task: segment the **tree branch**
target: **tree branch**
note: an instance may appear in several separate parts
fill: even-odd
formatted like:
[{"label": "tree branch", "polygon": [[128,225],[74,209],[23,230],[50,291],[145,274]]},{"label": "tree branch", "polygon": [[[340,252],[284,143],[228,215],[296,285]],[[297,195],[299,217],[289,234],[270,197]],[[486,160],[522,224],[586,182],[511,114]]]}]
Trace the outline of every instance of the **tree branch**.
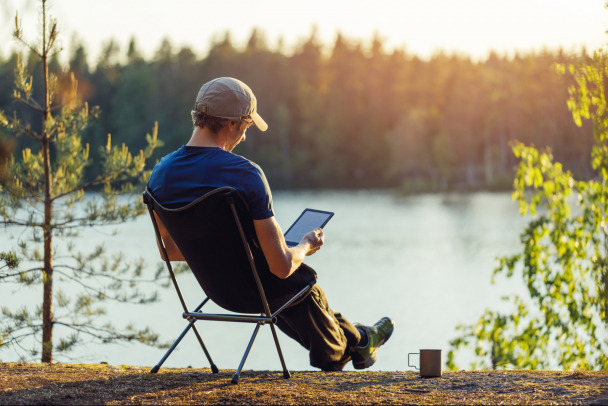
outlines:
[{"label": "tree branch", "polygon": [[[54,271],[57,273],[82,286],[82,287],[90,292],[93,292],[99,295],[101,295],[105,298],[121,303],[134,303],[128,299],[130,298],[125,298],[123,299],[117,296],[112,296],[96,288],[86,284],[79,279],[55,268]],[[144,297],[143,296],[143,300],[151,300]]]},{"label": "tree branch", "polygon": [[[55,265],[54,268],[56,270],[59,268],[69,269],[75,272],[80,272],[88,276],[94,277],[98,277],[107,278],[115,281],[133,283],[131,282],[153,283],[157,282],[157,279],[130,279],[120,278],[109,274],[93,272],[86,271],[84,268],[80,268],[74,267],[67,265]],[[64,276],[65,276],[65,273],[61,272]]]},{"label": "tree branch", "polygon": [[13,225],[24,226],[35,226],[42,227],[42,224],[18,221],[14,220],[2,220],[1,222],[0,220],[0,225],[9,226]]},{"label": "tree branch", "polygon": [[[29,135],[38,140],[42,140],[41,135],[27,127],[23,127],[19,124],[19,120],[14,117],[6,117],[7,120],[11,122],[12,125],[17,125],[18,127],[18,131],[21,131]],[[20,99],[18,100],[22,100],[24,99]]]},{"label": "tree branch", "polygon": [[80,218],[76,219],[70,220],[64,223],[58,224],[54,224],[53,227],[63,230],[72,229],[83,227],[83,224],[66,225],[78,221],[86,221],[86,226],[90,227],[105,226],[119,225],[124,224],[125,220],[119,219],[113,221],[105,220],[101,221],[95,220],[87,220],[87,218]]},{"label": "tree branch", "polygon": [[12,277],[23,274],[43,270],[40,268],[34,268],[27,270],[13,273],[11,274],[3,274],[5,275],[0,274],[0,280],[3,279]]},{"label": "tree branch", "polygon": [[44,108],[40,106],[38,102],[34,99],[32,98],[23,99],[25,98],[19,98],[17,101],[22,103],[35,110],[39,112],[44,112]]},{"label": "tree branch", "polygon": [[9,184],[5,185],[5,186],[9,193],[18,196],[19,198],[27,200],[28,199],[32,199],[37,201],[38,202],[43,202],[43,199],[41,198],[30,189],[20,188],[15,187]]},{"label": "tree branch", "polygon": [[97,293],[105,296],[106,294],[103,292],[93,287],[86,284],[79,279],[57,269],[57,267],[54,267],[54,271],[59,274],[67,278],[72,281],[77,283],[87,290]]},{"label": "tree branch", "polygon": [[20,42],[33,52],[39,57],[41,57],[42,56],[36,47],[35,47],[23,39],[23,37],[15,32],[13,35],[13,36],[16,40]]},{"label": "tree branch", "polygon": [[78,332],[83,333],[96,338],[103,341],[112,340],[126,340],[128,341],[137,340],[137,334],[128,335],[123,333],[119,333],[113,330],[107,328],[103,328],[90,325],[65,323],[59,321],[55,321],[54,325],[61,325],[68,328]]},{"label": "tree branch", "polygon": [[[18,339],[28,336],[34,333],[42,327],[42,324],[32,324],[22,327],[20,327],[10,331],[9,334],[12,337]],[[15,337],[15,333],[22,330],[32,330],[32,332],[23,334]]]},{"label": "tree branch", "polygon": [[100,177],[86,183],[82,185],[76,187],[70,190],[57,195],[51,198],[52,201],[56,200],[79,191],[85,191],[90,187],[102,184],[112,177],[113,173]]}]

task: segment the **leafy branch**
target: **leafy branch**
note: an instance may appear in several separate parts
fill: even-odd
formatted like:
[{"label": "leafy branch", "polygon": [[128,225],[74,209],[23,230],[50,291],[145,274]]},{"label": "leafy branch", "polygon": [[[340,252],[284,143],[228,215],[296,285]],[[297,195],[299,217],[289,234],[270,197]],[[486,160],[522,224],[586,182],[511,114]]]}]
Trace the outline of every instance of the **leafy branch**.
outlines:
[{"label": "leafy branch", "polygon": [[[519,143],[514,144],[513,151],[519,162],[515,176],[513,198],[519,204],[521,215],[531,214],[532,218],[520,237],[522,253],[501,258],[492,278],[502,273],[511,278],[518,269],[528,289],[529,301],[516,297],[511,300],[516,306],[512,313],[504,314],[488,310],[475,324],[456,328],[462,334],[450,342],[452,347],[448,355],[448,366],[456,369],[455,356],[460,348],[473,348],[477,359],[490,359],[490,365],[494,368],[509,366],[516,368],[545,368],[553,362],[566,369],[608,369],[608,251],[606,215],[608,204],[608,107],[606,100],[608,77],[608,55],[596,51],[592,60],[579,66],[568,66],[567,70],[574,78],[576,84],[569,89],[568,106],[577,125],[582,126],[582,119],[592,120],[594,143],[591,154],[591,165],[596,176],[587,180],[577,180],[555,160],[549,147],[542,150]],[[557,66],[560,72],[565,73],[566,66]],[[540,216],[536,211],[540,206],[544,210]]]}]

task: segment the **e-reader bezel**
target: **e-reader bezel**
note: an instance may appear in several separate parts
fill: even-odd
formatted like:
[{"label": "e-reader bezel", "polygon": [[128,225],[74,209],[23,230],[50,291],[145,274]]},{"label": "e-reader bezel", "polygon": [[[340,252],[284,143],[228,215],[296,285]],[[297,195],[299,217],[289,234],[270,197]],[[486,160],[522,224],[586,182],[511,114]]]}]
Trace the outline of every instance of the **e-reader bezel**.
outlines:
[{"label": "e-reader bezel", "polygon": [[306,208],[294,222],[284,234],[285,239],[288,246],[293,246],[298,245],[300,241],[295,241],[297,242],[287,240],[287,235],[294,227],[305,215],[308,212],[313,212],[317,213],[326,214],[327,217],[319,228],[323,228],[329,221],[334,215],[334,212],[325,211],[321,210]]}]

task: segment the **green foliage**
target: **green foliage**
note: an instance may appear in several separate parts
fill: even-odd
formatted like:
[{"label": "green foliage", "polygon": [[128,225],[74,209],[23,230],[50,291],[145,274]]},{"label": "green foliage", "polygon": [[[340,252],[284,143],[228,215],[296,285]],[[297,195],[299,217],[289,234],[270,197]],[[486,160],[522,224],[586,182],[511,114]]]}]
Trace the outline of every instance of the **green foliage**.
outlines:
[{"label": "green foliage", "polygon": [[[6,269],[11,270],[12,270],[16,269],[19,265],[19,261],[16,255],[12,252],[0,252],[0,262],[4,262],[4,265],[0,265],[0,270]],[[0,274],[0,278],[4,278],[8,275]]]},{"label": "green foliage", "polygon": [[[534,217],[521,235],[522,254],[502,258],[494,274],[504,273],[511,278],[519,268],[530,296],[527,301],[517,298],[512,299],[516,307],[508,315],[487,311],[475,325],[457,327],[462,335],[451,342],[452,349],[448,355],[448,366],[456,369],[455,354],[460,347],[474,347],[476,358],[495,368],[546,368],[554,365],[566,369],[608,369],[608,230],[606,222],[608,198],[608,113],[606,102],[608,71],[608,55],[597,51],[591,60],[578,66],[570,65],[567,69],[574,78],[577,85],[570,87],[568,106],[577,125],[583,125],[582,119],[590,120],[593,128],[594,143],[591,154],[591,166],[597,176],[588,180],[577,180],[554,159],[549,149],[541,151],[534,147],[518,143],[512,149],[519,160],[514,185],[513,197],[519,204],[523,216],[529,213]],[[559,71],[566,72],[566,66],[559,66]]]},{"label": "green foliage", "polygon": [[[49,58],[55,53],[56,23],[47,17],[44,0],[42,4],[42,38],[40,46],[29,45],[24,39],[17,19],[15,37],[29,47],[42,63],[42,70],[36,80],[17,56],[15,63],[13,99],[38,116],[37,120],[17,108],[11,115],[0,110],[0,127],[15,140],[27,139],[16,152],[10,155],[6,167],[8,175],[0,188],[0,225],[20,227],[17,253],[0,253],[0,258],[8,272],[0,272],[0,283],[18,286],[41,286],[44,293],[42,304],[32,309],[28,306],[12,310],[5,301],[0,320],[1,336],[0,349],[13,348],[24,360],[42,354],[42,362],[52,362],[53,352],[64,353],[91,339],[101,342],[138,341],[149,344],[158,344],[158,336],[146,328],[138,330],[132,325],[118,328],[104,321],[106,301],[147,304],[157,299],[156,291],[141,288],[143,283],[154,284],[158,278],[146,279],[142,277],[143,261],[128,263],[121,254],[109,255],[102,244],[88,246],[89,253],[77,250],[73,241],[84,229],[123,223],[143,213],[144,209],[139,193],[150,175],[145,164],[159,144],[157,124],[142,140],[142,149],[133,155],[125,144],[113,145],[110,134],[93,161],[89,144],[83,137],[91,120],[98,117],[99,109],[83,101],[78,89],[78,81],[74,74],[52,73]],[[93,177],[86,171],[93,163],[97,169]],[[59,328],[61,335],[53,342],[53,328]],[[42,342],[42,353],[36,346],[36,342]],[[38,81],[44,84],[38,91],[36,85]]]},{"label": "green foliage", "polygon": [[[550,66],[556,61],[568,65],[583,55],[556,50],[521,54],[511,57],[491,54],[487,60],[475,62],[463,55],[449,55],[439,52],[424,61],[403,50],[385,50],[381,38],[374,38],[370,43],[353,41],[340,34],[333,43],[321,44],[314,32],[288,55],[280,49],[269,49],[259,29],[253,32],[246,46],[239,48],[233,45],[229,34],[211,40],[209,54],[197,55],[187,47],[177,48],[165,39],[151,58],[143,59],[134,40],[122,50],[112,41],[106,43],[97,62],[89,67],[83,59],[84,46],[75,46],[69,63],[84,100],[100,108],[99,116],[84,129],[92,160],[101,160],[100,149],[105,146],[108,132],[118,136],[132,151],[145,148],[146,143],[142,136],[155,120],[166,147],[155,150],[154,160],[186,143],[192,131],[190,112],[197,91],[204,82],[216,76],[235,76],[250,85],[258,98],[260,112],[271,128],[264,135],[252,128],[247,141],[236,150],[262,166],[274,188],[397,188],[404,184],[421,185],[421,189],[452,189],[509,188],[516,159],[510,153],[509,142],[516,138],[525,143],[551,147],[556,159],[568,167],[577,177],[589,178],[590,126],[576,127],[564,101],[568,97],[567,88],[575,81],[569,76],[557,74]],[[12,81],[16,55],[0,62],[0,92],[12,93],[3,83]],[[28,118],[27,112],[0,94],[0,105],[10,117],[15,110]],[[85,177],[90,180],[103,171],[99,165],[86,167]],[[22,58],[29,73],[40,69],[34,57]],[[69,75],[57,73],[57,87],[68,88]],[[33,81],[31,92],[36,98],[41,92],[41,85]],[[19,140],[21,146],[31,146],[26,137]],[[39,123],[28,120],[37,131]]]}]

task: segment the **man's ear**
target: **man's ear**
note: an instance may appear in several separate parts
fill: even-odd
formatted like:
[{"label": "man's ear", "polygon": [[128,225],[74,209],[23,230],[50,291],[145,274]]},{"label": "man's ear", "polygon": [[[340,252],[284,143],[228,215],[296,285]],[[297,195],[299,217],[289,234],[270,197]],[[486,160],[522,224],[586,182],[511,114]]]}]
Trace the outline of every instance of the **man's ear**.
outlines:
[{"label": "man's ear", "polygon": [[218,135],[221,134],[227,134],[225,135],[232,134],[234,131],[235,125],[235,121],[233,120],[227,120],[224,125],[218,133]]}]

